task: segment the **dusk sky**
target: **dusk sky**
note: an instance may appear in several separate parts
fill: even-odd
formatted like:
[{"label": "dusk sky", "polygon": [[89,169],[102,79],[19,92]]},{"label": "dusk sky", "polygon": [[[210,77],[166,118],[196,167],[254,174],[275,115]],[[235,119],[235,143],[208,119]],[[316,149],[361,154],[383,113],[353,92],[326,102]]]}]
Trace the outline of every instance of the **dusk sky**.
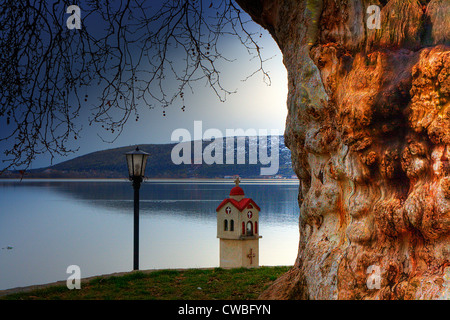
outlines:
[{"label": "dusk sky", "polygon": [[[190,131],[193,137],[194,121],[202,120],[203,132],[207,129],[214,128],[221,130],[225,136],[225,129],[266,129],[270,133],[270,129],[277,129],[283,135],[287,111],[286,105],[287,89],[287,77],[285,68],[282,62],[282,55],[271,35],[255,23],[251,23],[251,30],[262,34],[257,38],[264,59],[269,59],[264,66],[265,70],[269,72],[271,83],[269,87],[264,80],[262,73],[257,73],[247,80],[242,81],[258,69],[258,61],[250,56],[237,39],[228,39],[224,40],[223,55],[234,61],[221,63],[220,68],[223,86],[228,90],[237,92],[227,96],[225,102],[221,102],[210,87],[203,81],[196,82],[192,93],[186,90],[184,98],[185,111],[181,108],[183,103],[179,100],[165,109],[165,116],[163,116],[163,109],[157,102],[151,110],[141,102],[138,107],[139,113],[139,122],[131,118],[127,122],[121,135],[111,143],[104,141],[112,141],[116,136],[102,129],[100,124],[88,125],[87,119],[89,115],[90,105],[97,100],[99,94],[95,86],[82,90],[80,94],[89,96],[89,100],[83,105],[77,125],[81,128],[79,138],[69,146],[80,149],[75,153],[64,157],[54,157],[53,164],[95,151],[119,147],[153,143],[171,143],[171,133],[178,128],[184,128]],[[32,162],[30,169],[50,166],[50,156],[41,155]],[[166,82],[167,86],[171,86],[175,91],[179,84],[175,82]],[[84,26],[89,32],[90,24]],[[2,153],[1,159],[5,159]]]},{"label": "dusk sky", "polygon": [[[144,105],[140,107],[139,121],[129,120],[123,132],[114,143],[104,143],[97,133],[106,140],[115,136],[103,130],[98,126],[89,127],[85,125],[81,135],[79,155],[94,151],[129,145],[151,143],[171,143],[171,133],[178,128],[187,128],[193,137],[194,121],[201,120],[203,124],[203,131],[210,128],[217,128],[225,134],[225,130],[238,128],[247,129],[252,128],[256,130],[261,129],[278,129],[283,135],[287,111],[286,103],[287,93],[287,79],[286,70],[282,62],[282,56],[276,44],[268,33],[264,32],[264,38],[261,37],[264,57],[274,57],[267,61],[265,65],[271,78],[271,85],[266,85],[261,72],[244,81],[258,66],[256,61],[249,61],[250,58],[239,43],[233,43],[234,47],[230,50],[235,61],[224,64],[222,69],[224,82],[229,90],[237,92],[227,96],[226,101],[222,102],[206,84],[197,84],[194,88],[194,93],[186,92],[185,97],[185,111],[181,110],[182,105],[181,100],[164,109],[167,116],[163,116],[163,108],[155,104],[155,109],[150,109]],[[178,83],[173,83],[173,88],[177,87]]]}]

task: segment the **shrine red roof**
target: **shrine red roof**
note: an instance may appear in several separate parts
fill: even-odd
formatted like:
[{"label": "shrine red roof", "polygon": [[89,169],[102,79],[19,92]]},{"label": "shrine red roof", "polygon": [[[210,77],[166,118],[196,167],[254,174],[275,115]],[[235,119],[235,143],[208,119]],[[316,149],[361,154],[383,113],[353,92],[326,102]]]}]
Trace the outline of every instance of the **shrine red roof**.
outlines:
[{"label": "shrine red roof", "polygon": [[259,211],[260,211],[260,209],[258,205],[250,198],[243,198],[243,199],[239,201],[229,198],[225,199],[224,199],[218,207],[217,206],[216,212],[220,210],[223,206],[230,202],[240,211],[242,211],[247,208],[248,205],[251,204]]},{"label": "shrine red roof", "polygon": [[235,195],[244,195],[244,192],[242,188],[238,186],[236,186],[232,188],[230,192],[230,196]]}]

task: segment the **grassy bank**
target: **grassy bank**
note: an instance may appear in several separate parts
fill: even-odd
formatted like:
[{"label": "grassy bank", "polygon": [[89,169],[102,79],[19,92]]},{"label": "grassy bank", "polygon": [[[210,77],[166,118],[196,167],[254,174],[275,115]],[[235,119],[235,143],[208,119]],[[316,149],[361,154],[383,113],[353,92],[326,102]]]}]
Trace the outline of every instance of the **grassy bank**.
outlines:
[{"label": "grassy bank", "polygon": [[238,299],[242,300],[255,299],[277,278],[291,268],[286,266],[280,267],[261,267],[257,269],[247,269],[243,268],[233,269],[223,269],[219,268],[211,269],[163,270],[148,272],[134,272],[121,276],[97,277],[87,282],[83,282],[80,290],[69,290],[65,285],[53,286],[28,292],[16,293],[1,297],[0,299],[10,299],[63,300],[68,299],[107,300],[105,299],[117,300],[124,299],[129,300],[152,299],[160,299],[165,300],[176,299],[187,300]]}]

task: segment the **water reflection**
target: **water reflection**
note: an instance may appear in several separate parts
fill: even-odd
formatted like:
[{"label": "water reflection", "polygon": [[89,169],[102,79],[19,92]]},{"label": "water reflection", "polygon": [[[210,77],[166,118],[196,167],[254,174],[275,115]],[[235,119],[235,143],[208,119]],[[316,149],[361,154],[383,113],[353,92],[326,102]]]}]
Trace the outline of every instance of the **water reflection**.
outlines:
[{"label": "water reflection", "polygon": [[[221,201],[229,196],[229,192],[234,184],[232,183],[210,181],[198,182],[190,180],[179,182],[167,180],[146,181],[141,187],[140,194],[140,207],[142,215],[157,214],[187,216],[198,219],[215,219],[215,209]],[[75,200],[88,202],[91,206],[98,206],[108,210],[112,214],[130,214],[133,207],[133,190],[129,181],[125,180],[95,180],[31,181],[24,180],[20,183],[16,181],[0,181],[0,187],[17,188],[43,188]],[[251,197],[262,208],[261,219],[273,223],[279,223],[297,221],[299,208],[297,202],[298,185],[292,181],[284,182],[272,183],[259,182],[247,183],[241,183],[247,197]]]}]

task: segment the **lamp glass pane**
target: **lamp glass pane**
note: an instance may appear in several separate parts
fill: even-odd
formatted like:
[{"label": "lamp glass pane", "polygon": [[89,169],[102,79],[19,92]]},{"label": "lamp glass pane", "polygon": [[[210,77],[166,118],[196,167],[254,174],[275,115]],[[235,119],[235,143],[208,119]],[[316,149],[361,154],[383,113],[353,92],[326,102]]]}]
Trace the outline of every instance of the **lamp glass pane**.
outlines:
[{"label": "lamp glass pane", "polygon": [[133,171],[135,176],[142,176],[142,156],[144,155],[140,154],[133,154]]},{"label": "lamp glass pane", "polygon": [[131,154],[126,154],[127,164],[128,166],[129,176],[133,176],[133,155]]},{"label": "lamp glass pane", "polygon": [[147,159],[149,155],[144,154],[143,156],[142,154],[142,169],[141,176],[144,176],[145,175],[145,171],[147,160]]}]

